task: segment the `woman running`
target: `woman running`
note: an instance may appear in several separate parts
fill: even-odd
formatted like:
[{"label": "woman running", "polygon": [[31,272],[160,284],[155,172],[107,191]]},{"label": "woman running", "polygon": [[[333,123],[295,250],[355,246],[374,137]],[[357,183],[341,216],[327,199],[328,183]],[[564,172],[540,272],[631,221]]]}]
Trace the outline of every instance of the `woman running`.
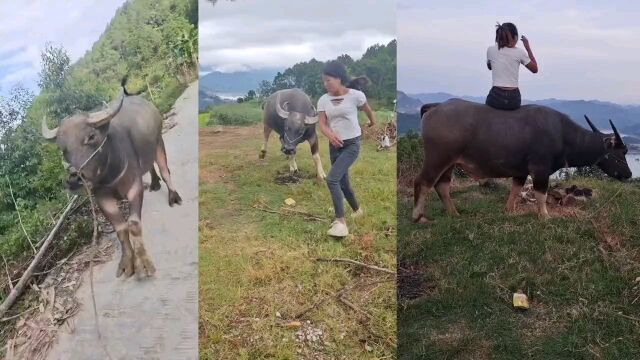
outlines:
[{"label": "woman running", "polygon": [[343,197],[347,200],[353,212],[351,216],[354,218],[363,214],[362,210],[351,187],[348,174],[349,168],[356,160],[360,151],[360,142],[361,130],[358,120],[358,110],[363,110],[369,119],[368,126],[373,126],[375,122],[375,116],[367,101],[365,94],[355,89],[363,78],[350,79],[345,66],[336,60],[327,64],[323,70],[322,79],[327,93],[320,97],[318,101],[319,122],[321,131],[329,140],[330,159],[332,166],[326,179],[334,207],[335,219],[328,231],[328,235],[339,237],[344,237],[349,234],[345,219]]},{"label": "woman running", "polygon": [[486,105],[499,109],[506,110],[514,110],[520,107],[521,103],[521,95],[518,87],[519,69],[519,65],[522,64],[533,73],[538,73],[538,66],[530,46],[528,39],[524,36],[521,37],[525,50],[516,47],[518,39],[518,32],[516,26],[510,22],[496,25],[496,35],[495,39],[496,45],[490,46],[487,50],[487,68],[492,71],[492,79],[493,85],[486,99]]}]

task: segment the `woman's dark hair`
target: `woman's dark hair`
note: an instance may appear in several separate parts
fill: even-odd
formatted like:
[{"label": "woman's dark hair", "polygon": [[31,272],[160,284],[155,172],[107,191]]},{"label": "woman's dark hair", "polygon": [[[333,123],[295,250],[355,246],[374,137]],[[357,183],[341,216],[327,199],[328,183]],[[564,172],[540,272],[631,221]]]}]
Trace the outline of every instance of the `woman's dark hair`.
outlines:
[{"label": "woman's dark hair", "polygon": [[340,79],[342,85],[346,87],[362,91],[362,90],[369,82],[368,78],[362,76],[355,78],[351,79],[348,73],[345,65],[336,60],[327,63],[323,69],[322,73],[325,75]]},{"label": "woman's dark hair", "polygon": [[518,40],[518,31],[515,25],[512,23],[506,22],[508,23],[499,24],[499,22],[496,26],[496,34],[495,41],[498,45],[499,50],[500,49],[509,45],[513,39]]},{"label": "woman's dark hair", "polygon": [[334,60],[327,63],[323,69],[323,74],[331,77],[340,79],[341,83],[346,86],[350,82],[350,78],[347,72],[346,66],[339,62]]}]

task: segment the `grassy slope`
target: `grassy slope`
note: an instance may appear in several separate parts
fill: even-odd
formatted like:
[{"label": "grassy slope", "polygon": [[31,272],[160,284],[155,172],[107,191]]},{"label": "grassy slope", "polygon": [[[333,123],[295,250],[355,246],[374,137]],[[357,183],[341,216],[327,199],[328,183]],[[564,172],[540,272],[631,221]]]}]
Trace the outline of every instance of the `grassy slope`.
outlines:
[{"label": "grassy slope", "polygon": [[[370,321],[333,299],[329,299],[303,317],[312,327],[324,330],[326,344],[302,345],[294,339],[296,330],[281,326],[295,314],[326,294],[358,281],[365,283],[391,279],[387,276],[340,264],[314,262],[313,257],[346,257],[393,269],[396,261],[395,221],[395,152],[376,152],[374,143],[367,143],[352,171],[353,186],[366,212],[366,217],[348,223],[353,235],[342,241],[332,240],[325,235],[328,224],[307,220],[297,216],[284,216],[258,211],[251,207],[260,201],[278,209],[286,198],[291,197],[298,203],[295,207],[329,219],[332,215],[330,197],[325,183],[316,183],[313,163],[308,153],[308,144],[299,147],[298,166],[307,177],[302,184],[290,186],[274,184],[273,179],[279,171],[288,171],[287,161],[279,154],[280,146],[276,136],[272,136],[266,161],[258,160],[258,151],[261,145],[261,125],[247,128],[227,128],[217,135],[208,129],[200,130],[200,315],[201,357],[206,359],[221,358],[271,358],[286,359],[317,356],[348,359],[389,357],[395,353],[396,296],[394,281],[357,288],[347,293],[348,299],[372,315]],[[325,170],[329,169],[327,142],[322,136],[320,148]],[[276,316],[278,311],[285,320],[281,322]]]},{"label": "grassy slope", "polygon": [[[572,183],[595,188],[600,195],[575,216],[554,218],[546,223],[539,222],[533,213],[507,216],[502,211],[508,192],[506,185],[493,190],[480,189],[475,185],[454,190],[453,198],[461,214],[459,218],[446,217],[435,192],[429,197],[428,214],[437,221],[431,226],[411,224],[411,191],[399,192],[399,267],[406,268],[413,266],[421,271],[422,297],[408,301],[401,300],[399,311],[399,351],[401,359],[593,359],[640,359],[640,283],[634,281],[640,274],[638,221],[640,213],[640,190],[637,185],[575,178]],[[529,296],[532,308],[526,312],[514,311],[511,305],[512,292],[522,288]],[[585,217],[604,205],[591,222]],[[622,187],[622,194],[607,202]]]}]

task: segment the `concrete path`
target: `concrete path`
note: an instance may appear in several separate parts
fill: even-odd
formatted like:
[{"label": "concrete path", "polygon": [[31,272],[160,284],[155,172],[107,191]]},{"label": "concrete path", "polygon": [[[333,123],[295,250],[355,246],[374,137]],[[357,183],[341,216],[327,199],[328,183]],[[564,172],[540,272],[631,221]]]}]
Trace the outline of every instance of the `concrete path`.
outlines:
[{"label": "concrete path", "polygon": [[[174,105],[176,126],[163,135],[173,182],[183,200],[182,205],[169,208],[167,200],[167,190],[164,182],[159,192],[145,192],[142,217],[144,239],[146,248],[157,269],[155,277],[140,281],[133,277],[125,280],[114,277],[121,252],[117,250],[110,262],[94,267],[94,286],[102,339],[112,359],[164,359],[177,360],[198,358],[198,157],[198,82],[190,85]],[[73,333],[61,331],[55,344],[49,354],[48,360],[87,359],[108,359],[97,336],[87,271],[77,295],[82,305],[80,312],[71,318]]]}]

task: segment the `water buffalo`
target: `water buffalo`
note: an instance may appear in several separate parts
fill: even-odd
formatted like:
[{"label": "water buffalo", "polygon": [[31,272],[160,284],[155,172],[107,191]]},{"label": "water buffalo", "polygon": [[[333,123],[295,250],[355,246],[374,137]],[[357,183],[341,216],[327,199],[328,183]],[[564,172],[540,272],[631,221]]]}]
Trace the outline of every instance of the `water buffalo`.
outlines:
[{"label": "water buffalo", "polygon": [[457,165],[475,178],[512,178],[512,188],[506,204],[506,212],[515,211],[515,201],[528,176],[532,176],[539,217],[544,220],[549,218],[546,206],[546,195],[550,176],[560,168],[596,165],[608,175],[619,180],[631,178],[631,172],[624,157],[628,150],[613,123],[609,120],[614,134],[604,134],[584,115],[592,131],[588,131],[574,122],[566,115],[545,106],[526,105],[515,111],[498,110],[485,105],[457,99],[452,99],[440,104],[424,104],[421,110],[422,120],[422,135],[425,158],[421,172],[416,178],[414,184],[414,207],[412,215],[414,222],[428,222],[424,214],[427,193],[434,187],[449,215],[458,215],[450,196],[450,185],[453,168]]},{"label": "water buffalo", "polygon": [[[154,167],[154,162],[158,164],[161,176],[168,188],[168,205],[181,204],[182,200],[172,184],[163,140],[161,135],[162,125],[162,117],[155,106],[136,94],[129,94],[125,88],[126,76],[122,81],[122,91],[117,99],[100,110],[93,112],[77,112],[65,118],[57,129],[50,130],[47,125],[46,118],[42,118],[42,133],[45,138],[55,142],[63,153],[68,173],[67,188],[73,192],[80,191],[86,184],[92,191],[99,207],[114,227],[121,245],[122,255],[116,275],[129,277],[135,272],[140,277],[144,275],[150,276],[155,273],[155,268],[144,247],[142,236],[141,215],[144,188],[142,176],[149,171],[151,175],[150,191],[160,190],[160,181]],[[130,204],[130,217],[125,220],[116,203],[119,199],[127,199]]]},{"label": "water buffalo", "polygon": [[301,89],[286,89],[277,91],[268,97],[265,102],[263,115],[264,135],[264,142],[259,156],[262,160],[266,157],[268,139],[273,129],[279,134],[282,146],[281,150],[289,160],[290,171],[295,173],[298,169],[295,159],[297,145],[305,141],[309,141],[312,157],[316,166],[317,176],[321,181],[326,178],[318,151],[318,138],[316,132],[316,124],[318,120],[317,112],[309,97]]}]

